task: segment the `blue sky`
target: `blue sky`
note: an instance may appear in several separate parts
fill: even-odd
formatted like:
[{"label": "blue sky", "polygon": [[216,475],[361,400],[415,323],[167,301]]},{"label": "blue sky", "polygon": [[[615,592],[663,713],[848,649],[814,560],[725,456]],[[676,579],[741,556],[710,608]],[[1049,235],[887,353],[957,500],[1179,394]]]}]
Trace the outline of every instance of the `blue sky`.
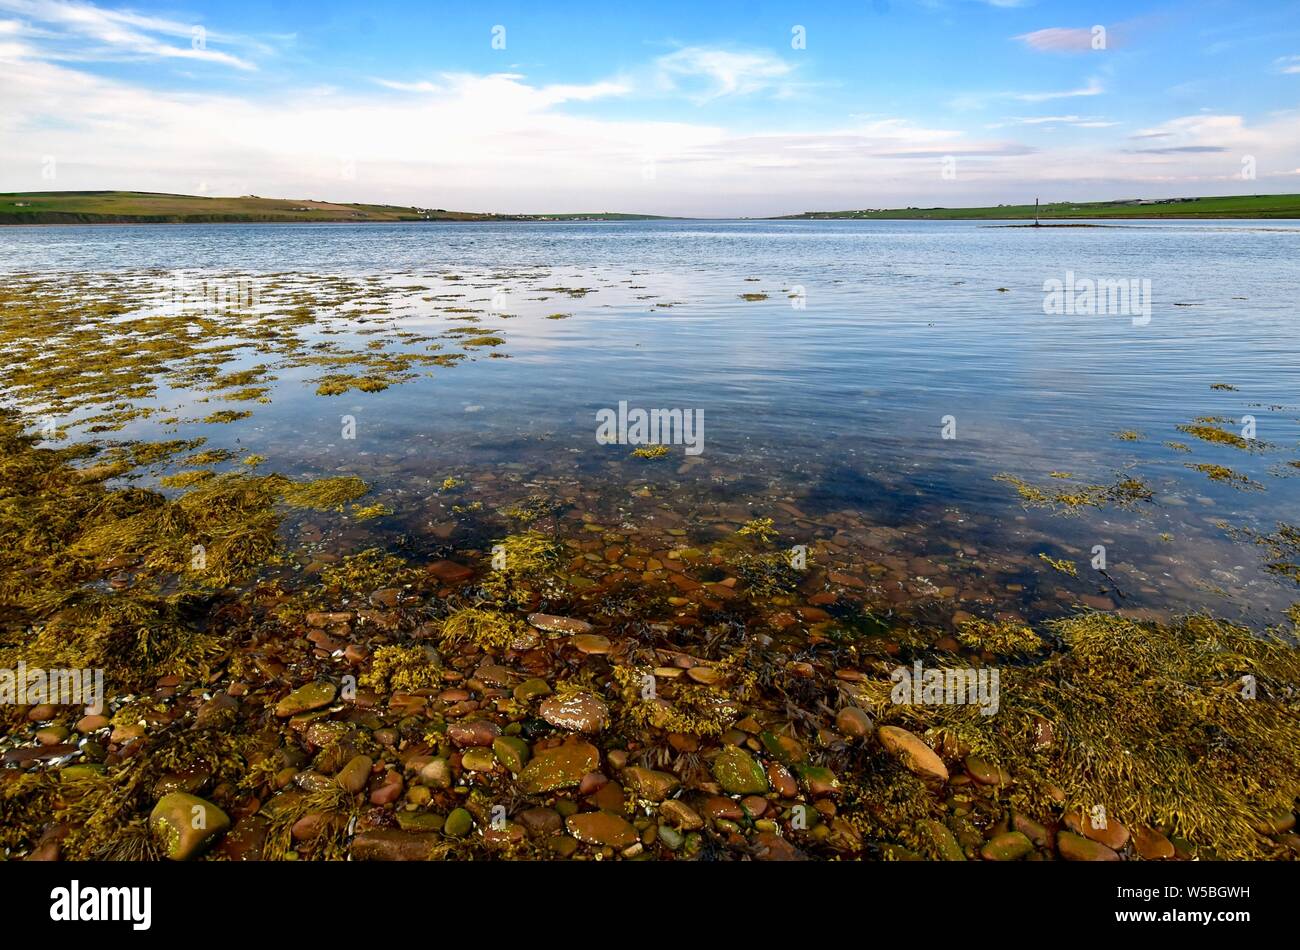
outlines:
[{"label": "blue sky", "polygon": [[1294,2],[1064,3],[1005,0],[860,0],[854,3],[450,4],[419,2],[164,3],[96,4],[66,0],[0,0],[0,190],[107,188],[374,201],[471,210],[626,210],[695,215],[762,215],[813,209],[1100,199],[1119,197],[1300,191],[1300,5]]}]

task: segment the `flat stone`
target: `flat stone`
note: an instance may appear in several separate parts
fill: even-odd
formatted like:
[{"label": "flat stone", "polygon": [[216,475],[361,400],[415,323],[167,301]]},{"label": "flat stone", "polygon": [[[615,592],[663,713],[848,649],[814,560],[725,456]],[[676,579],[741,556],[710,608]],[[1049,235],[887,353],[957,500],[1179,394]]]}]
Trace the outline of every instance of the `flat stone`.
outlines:
[{"label": "flat stone", "polygon": [[611,641],[606,637],[595,634],[581,634],[573,637],[571,644],[580,652],[587,655],[603,655],[609,653],[611,649]]},{"label": "flat stone", "polygon": [[427,566],[427,570],[445,584],[456,584],[467,580],[473,576],[473,569],[465,565],[449,560],[443,559],[432,562]]},{"label": "flat stone", "polygon": [[808,857],[786,839],[772,832],[760,832],[753,838],[753,853],[756,860],[761,861],[807,861]]},{"label": "flat stone", "polygon": [[513,695],[516,700],[522,703],[527,703],[536,698],[550,695],[552,690],[543,678],[531,678],[519,684],[513,689]]},{"label": "flat stone", "polygon": [[1091,840],[1073,832],[1062,830],[1057,833],[1057,847],[1062,859],[1074,861],[1119,861],[1119,854],[1102,844]]},{"label": "flat stone", "polygon": [[462,755],[461,762],[463,768],[468,771],[485,772],[494,771],[498,763],[497,757],[491,749],[483,747],[474,747],[466,750]]},{"label": "flat stone", "polygon": [[1158,860],[1174,858],[1175,853],[1174,846],[1164,834],[1155,829],[1139,827],[1132,831],[1135,850],[1144,860]]},{"label": "flat stone", "polygon": [[840,787],[837,778],[833,771],[825,767],[801,765],[797,766],[795,770],[804,784],[810,796],[814,798],[837,794]]},{"label": "flat stone", "polygon": [[578,619],[540,613],[531,613],[527,619],[530,624],[538,629],[548,632],[560,634],[574,635],[591,633],[594,629],[591,624]]},{"label": "flat stone", "polygon": [[399,808],[395,815],[396,820],[400,829],[405,832],[424,834],[441,831],[444,827],[445,819],[439,814],[423,811],[407,811]]},{"label": "flat stone", "polygon": [[353,859],[359,861],[429,861],[437,844],[437,836],[390,829],[376,829],[357,834],[353,840],[350,853]]},{"label": "flat stone", "polygon": [[965,769],[978,784],[992,786],[1006,786],[1011,784],[1012,778],[1009,772],[1000,766],[980,757],[971,755],[964,760]]},{"label": "flat stone", "polygon": [[937,754],[917,736],[906,730],[895,726],[882,726],[877,731],[877,737],[885,749],[898,758],[903,765],[911,771],[925,778],[946,782],[949,777],[947,768]]},{"label": "flat stone", "polygon": [[594,845],[604,845],[616,848],[626,848],[639,840],[635,829],[625,819],[607,812],[601,811],[576,814],[567,819],[566,826],[570,834],[583,843]]},{"label": "flat stone", "polygon": [[994,861],[1011,861],[1018,860],[1033,852],[1033,844],[1028,837],[1018,831],[1009,831],[994,836],[981,848],[981,855],[985,860]]},{"label": "flat stone", "polygon": [[1107,818],[1100,827],[1095,827],[1091,818],[1080,810],[1066,814],[1064,822],[1069,830],[1104,845],[1112,850],[1118,851],[1126,845],[1131,836],[1127,827],[1112,818]]},{"label": "flat stone", "polygon": [[494,723],[487,720],[479,719],[467,722],[455,722],[448,725],[447,734],[451,741],[459,747],[491,746],[497,737],[501,736],[501,728]]},{"label": "flat stone", "polygon": [[543,807],[533,807],[520,812],[516,817],[529,833],[538,837],[550,837],[561,833],[564,825],[562,816],[553,808]]},{"label": "flat stone", "polygon": [[23,766],[35,761],[51,760],[78,752],[78,745],[65,743],[54,745],[15,748],[4,752],[0,759],[3,764],[14,764]]},{"label": "flat stone", "polygon": [[609,720],[609,710],[605,702],[595,695],[585,692],[572,692],[563,695],[551,696],[542,701],[539,708],[539,715],[550,724],[567,730],[586,733],[597,732],[604,728]]},{"label": "flat stone", "polygon": [[277,704],[275,712],[278,717],[285,718],[326,707],[333,703],[337,695],[337,689],[334,684],[326,681],[319,681],[305,685],[290,693]]},{"label": "flat stone", "polygon": [[659,808],[659,814],[661,818],[684,830],[695,830],[701,828],[704,823],[703,819],[696,811],[680,800],[672,799],[662,803]]},{"label": "flat stone", "polygon": [[624,769],[621,774],[622,781],[640,797],[654,802],[663,801],[680,785],[678,778],[670,773],[635,766]]},{"label": "flat stone", "polygon": [[533,794],[579,785],[586,774],[596,771],[600,765],[600,753],[596,747],[586,742],[573,742],[549,749],[535,755],[519,776],[519,781],[526,793]]},{"label": "flat stone", "polygon": [[108,717],[101,715],[87,715],[80,719],[76,724],[77,731],[84,734],[100,730],[109,726],[110,722]]}]

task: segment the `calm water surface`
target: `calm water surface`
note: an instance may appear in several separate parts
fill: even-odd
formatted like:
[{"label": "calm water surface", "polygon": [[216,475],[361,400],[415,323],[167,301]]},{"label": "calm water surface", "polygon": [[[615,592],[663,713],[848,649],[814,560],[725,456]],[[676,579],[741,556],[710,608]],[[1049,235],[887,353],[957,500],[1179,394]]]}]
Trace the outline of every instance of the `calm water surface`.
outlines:
[{"label": "calm water surface", "polygon": [[[823,564],[868,579],[868,599],[943,622],[958,610],[1042,619],[1079,604],[1157,613],[1202,609],[1264,625],[1294,599],[1294,586],[1264,571],[1261,549],[1232,538],[1223,526],[1269,531],[1300,514],[1300,365],[1295,301],[1300,272],[1300,222],[1133,222],[1103,227],[1034,229],[965,222],[730,221],[577,224],[251,225],[9,228],[0,230],[0,269],[14,276],[66,271],[157,284],[211,277],[273,287],[333,275],[376,281],[382,326],[436,333],[458,326],[452,308],[472,310],[507,343],[460,364],[378,392],[319,397],[306,369],[278,373],[271,401],[230,426],[191,421],[167,430],[266,455],[269,467],[292,475],[360,474],[395,514],[344,530],[339,544],[371,540],[427,556],[486,542],[502,527],[495,508],[531,494],[565,500],[574,523],[583,516],[643,533],[651,549],[672,543],[649,535],[669,527],[705,544],[750,517],[774,517],[783,544],[813,544]],[[635,407],[701,410],[704,418],[704,453],[647,461],[595,442],[596,411],[622,402]],[[1121,315],[1045,315],[1043,284],[1070,271],[1080,278],[1150,280],[1150,322]],[[1003,472],[1047,488],[1140,478],[1155,496],[1128,508],[1109,505],[1068,514],[1024,506]],[[1247,415],[1256,421],[1253,451],[1203,442],[1175,428],[1205,416],[1239,432]],[[455,512],[437,487],[450,474],[464,479],[482,512]],[[1237,489],[1188,466],[1225,465],[1254,483]],[[363,347],[368,326],[336,312],[331,327]],[[141,419],[110,438],[159,438],[158,423]],[[1077,579],[1052,569],[1039,554],[1076,563]],[[1107,576],[1088,566],[1097,544],[1106,547]],[[356,417],[357,439],[340,439],[342,415]],[[184,404],[187,394],[167,392],[161,401]]]}]

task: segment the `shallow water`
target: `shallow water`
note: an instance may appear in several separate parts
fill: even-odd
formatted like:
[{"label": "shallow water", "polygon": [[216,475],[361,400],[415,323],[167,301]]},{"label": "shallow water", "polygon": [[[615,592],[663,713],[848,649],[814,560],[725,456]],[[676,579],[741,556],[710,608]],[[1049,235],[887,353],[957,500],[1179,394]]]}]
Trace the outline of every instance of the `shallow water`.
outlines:
[{"label": "shallow water", "polygon": [[[499,509],[532,495],[565,503],[563,527],[593,520],[650,550],[716,540],[750,518],[773,517],[783,545],[809,544],[819,565],[866,579],[867,602],[945,625],[957,611],[1041,620],[1079,604],[1162,615],[1200,609],[1265,625],[1294,599],[1294,585],[1265,571],[1262,550],[1234,539],[1224,527],[1268,531],[1300,512],[1300,379],[1294,301],[1300,255],[1300,222],[1137,222],[1094,228],[1033,229],[972,222],[738,222],[570,224],[249,225],[11,228],[0,231],[0,268],[23,280],[66,271],[165,304],[177,288],[205,278],[254,290],[260,310],[283,309],[300,290],[315,296],[329,274],[369,283],[374,314],[324,300],[303,339],[402,350],[401,329],[434,336],[469,326],[506,340],[380,392],[317,396],[318,369],[292,367],[276,372],[269,403],[238,403],[253,415],[226,425],[204,424],[193,393],[160,389],[156,400],[187,420],[167,427],[150,417],[101,436],[113,440],[193,437],[266,456],[265,468],[296,476],[360,475],[393,515],[342,527],[326,518],[291,528],[317,548],[347,550],[373,542],[422,557],[485,547],[507,529]],[[631,446],[596,443],[597,411],[620,404],[703,413],[703,453],[689,457],[679,444],[660,460],[630,457]],[[1079,277],[1150,280],[1151,315],[1046,315],[1043,287],[1069,270]],[[1025,506],[1004,472],[1046,489],[1140,478],[1152,500],[1063,512]],[[1247,449],[1203,442],[1174,428],[1211,415],[1234,433],[1253,415],[1256,437]],[[1195,462],[1227,466],[1253,483],[1239,489],[1187,467]],[[1077,564],[1077,578],[1054,570],[1039,554]],[[1090,568],[1096,545],[1105,546],[1106,574]],[[342,438],[343,416],[355,418],[356,438]],[[449,475],[465,483],[452,493],[438,488]],[[254,353],[222,370],[268,361]],[[177,333],[202,304],[178,313]]]}]

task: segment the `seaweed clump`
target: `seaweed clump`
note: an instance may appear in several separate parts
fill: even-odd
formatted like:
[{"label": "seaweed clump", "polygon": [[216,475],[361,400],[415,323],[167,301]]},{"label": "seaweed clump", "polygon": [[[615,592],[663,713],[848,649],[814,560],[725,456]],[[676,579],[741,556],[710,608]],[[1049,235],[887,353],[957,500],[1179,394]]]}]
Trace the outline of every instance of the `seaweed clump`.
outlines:
[{"label": "seaweed clump", "polygon": [[442,640],[451,643],[472,643],[485,650],[499,651],[505,649],[525,635],[526,629],[521,621],[511,615],[496,611],[477,608],[462,608],[443,620],[441,631]]},{"label": "seaweed clump", "polygon": [[930,734],[939,747],[964,749],[1007,766],[1016,775],[1021,805],[1039,810],[1104,807],[1108,815],[1130,827],[1157,827],[1203,846],[1217,859],[1247,859],[1271,856],[1279,846],[1259,831],[1268,814],[1292,809],[1300,780],[1300,650],[1281,631],[1257,632],[1198,614],[1169,623],[1141,622],[1104,613],[1087,613],[1053,622],[1049,628],[1066,649],[1037,665],[1002,667],[998,714],[985,717],[975,705],[894,705],[889,698],[890,682],[868,684],[857,697],[883,721],[894,720]]},{"label": "seaweed clump", "polygon": [[994,476],[994,480],[1007,483],[1015,487],[1023,502],[1030,507],[1052,508],[1066,514],[1073,514],[1084,508],[1101,508],[1108,504],[1123,508],[1129,508],[1140,502],[1153,500],[1154,494],[1141,479],[1130,476],[1120,476],[1111,485],[1084,485],[1073,488],[1038,487],[1015,475],[1004,473]]},{"label": "seaweed clump", "polygon": [[1044,646],[1043,640],[1028,625],[1014,622],[994,621],[977,618],[964,621],[958,626],[954,636],[961,645],[971,649],[989,652],[995,655],[1006,656],[1025,654],[1036,652]]},{"label": "seaweed clump", "polygon": [[551,538],[537,531],[529,531],[506,536],[492,545],[492,570],[483,581],[482,589],[490,599],[504,605],[522,606],[532,602],[537,587],[549,588],[558,584],[555,573],[559,566],[562,546]]},{"label": "seaweed clump", "polygon": [[379,647],[372,656],[369,670],[359,678],[359,684],[382,693],[395,691],[408,692],[436,687],[441,682],[441,670],[426,651],[418,646],[399,646],[390,645]]}]

